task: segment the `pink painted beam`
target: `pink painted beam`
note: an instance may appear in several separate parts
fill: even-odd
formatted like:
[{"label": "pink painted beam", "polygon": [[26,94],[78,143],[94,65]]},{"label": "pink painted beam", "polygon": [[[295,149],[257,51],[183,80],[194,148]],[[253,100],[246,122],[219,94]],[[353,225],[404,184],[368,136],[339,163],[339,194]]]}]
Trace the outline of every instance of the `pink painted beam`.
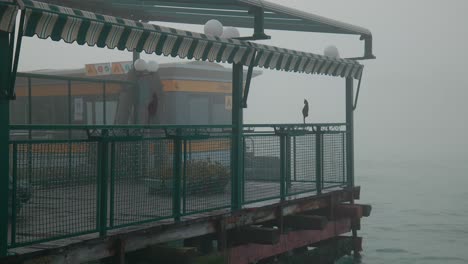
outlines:
[{"label": "pink painted beam", "polygon": [[265,258],[281,254],[294,249],[306,246],[325,240],[342,235],[351,231],[351,219],[340,219],[340,220],[328,222],[327,226],[322,230],[310,230],[292,231],[285,234],[281,235],[279,243],[275,245],[248,244],[232,248],[228,250],[229,258],[229,263],[234,264],[246,264],[258,261]]}]

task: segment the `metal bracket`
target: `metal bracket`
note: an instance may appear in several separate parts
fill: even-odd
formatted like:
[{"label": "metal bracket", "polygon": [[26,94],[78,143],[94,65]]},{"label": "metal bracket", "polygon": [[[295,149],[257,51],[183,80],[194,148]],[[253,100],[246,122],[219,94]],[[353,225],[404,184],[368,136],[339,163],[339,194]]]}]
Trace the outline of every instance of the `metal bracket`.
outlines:
[{"label": "metal bracket", "polygon": [[[6,99],[11,100],[16,100],[15,89],[16,77],[19,61],[20,52],[22,43],[24,23],[25,23],[25,11],[21,11],[20,25],[18,29],[18,35],[16,41],[16,47],[14,50],[15,44],[14,40],[15,38],[15,29],[10,35],[9,46],[9,53],[10,59],[9,57],[10,69],[10,73],[8,77],[8,84],[6,89],[2,95],[6,97]],[[24,3],[21,1],[19,1],[18,4],[21,8],[21,4],[22,4],[24,9]]]},{"label": "metal bracket", "polygon": [[250,66],[249,64],[246,80],[246,84],[244,92],[244,94],[242,102],[242,106],[243,108],[247,108],[247,101],[250,88],[253,71],[254,66],[256,59],[257,51],[254,51],[254,53],[250,62]]},{"label": "metal bracket", "polygon": [[263,8],[257,7],[251,7],[248,12],[249,14],[253,14],[254,16],[254,31],[253,36],[247,37],[241,37],[235,39],[242,40],[262,40],[271,39],[271,36],[265,34],[264,29],[264,12]]},{"label": "metal bracket", "polygon": [[355,57],[347,58],[345,59],[354,60],[361,60],[376,59],[376,57],[373,53],[373,40],[371,35],[361,35],[360,40],[364,40],[364,56],[360,57]]},{"label": "metal bracket", "polygon": [[353,106],[353,111],[356,110],[359,96],[360,90],[361,85],[362,77],[363,74],[361,74],[358,84],[355,100]]}]

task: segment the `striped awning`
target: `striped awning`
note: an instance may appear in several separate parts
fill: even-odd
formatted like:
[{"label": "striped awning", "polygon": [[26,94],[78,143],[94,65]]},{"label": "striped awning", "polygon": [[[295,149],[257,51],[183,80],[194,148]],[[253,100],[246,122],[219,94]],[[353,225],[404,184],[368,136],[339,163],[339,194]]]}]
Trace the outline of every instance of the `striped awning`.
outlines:
[{"label": "striped awning", "polygon": [[[30,0],[23,0],[25,7],[25,21],[22,35],[30,37],[36,35],[42,39],[50,38],[55,41],[63,40],[68,43],[76,42],[80,45],[85,45],[103,47],[114,49],[142,52],[153,54],[214,62],[240,63],[248,67],[253,62],[255,66],[279,70],[347,77],[360,78],[364,67],[356,61],[343,59],[337,59],[324,56],[290,50],[233,39],[225,39],[192,32],[119,18]],[[10,2],[0,1],[0,30],[12,32],[17,14],[17,6]]]}]

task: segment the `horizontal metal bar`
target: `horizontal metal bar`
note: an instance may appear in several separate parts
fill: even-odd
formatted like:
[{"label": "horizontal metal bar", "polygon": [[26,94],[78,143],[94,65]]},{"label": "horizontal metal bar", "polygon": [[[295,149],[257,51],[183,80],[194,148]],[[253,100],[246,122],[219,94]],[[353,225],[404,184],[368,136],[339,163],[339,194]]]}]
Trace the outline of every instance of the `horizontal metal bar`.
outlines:
[{"label": "horizontal metal bar", "polygon": [[48,79],[55,80],[72,81],[85,82],[104,83],[102,82],[109,83],[127,84],[130,85],[137,85],[137,83],[136,82],[121,80],[103,79],[95,78],[73,77],[69,76],[47,75],[48,74],[27,73],[19,72],[21,73],[17,73],[17,77],[29,78],[38,79]]},{"label": "horizontal metal bar", "polygon": [[63,239],[80,236],[82,235],[86,235],[90,234],[97,233],[97,230],[95,229],[87,231],[86,231],[68,234],[69,235],[61,235],[48,238],[44,239],[36,240],[29,242],[25,242],[17,243],[10,245],[8,245],[8,248],[12,248],[23,247],[31,245],[33,245],[48,242],[56,240]]},{"label": "horizontal metal bar", "polygon": [[[185,129],[224,129],[231,128],[232,130],[232,125],[58,125],[49,124],[45,125],[11,125],[10,128],[12,130],[81,130],[104,129],[178,129],[176,128]],[[346,126],[346,123],[319,123],[315,124],[248,124],[244,125],[244,128],[275,128],[279,127],[284,128],[288,128],[297,127],[302,128],[319,127],[342,126]]]},{"label": "horizontal metal bar", "polygon": [[45,140],[33,140],[35,139],[27,140],[23,140],[25,139],[19,140],[12,139],[8,142],[11,144],[53,144],[51,143],[58,144],[63,144],[72,143],[70,144],[77,143],[82,143],[97,142],[97,140],[82,139],[78,140],[67,140],[69,139],[61,140],[49,140],[51,139]]},{"label": "horizontal metal bar", "polygon": [[305,127],[324,126],[322,127],[329,126],[346,126],[346,123],[315,123],[307,124],[299,123],[297,124],[244,124],[244,127],[248,127],[246,128],[253,127],[251,128],[260,127],[272,127],[270,128],[279,127]]},{"label": "horizontal metal bar", "polygon": [[178,129],[176,128],[185,129],[183,128],[192,129],[221,129],[232,128],[232,125],[53,125],[50,124],[46,125],[11,125],[9,130],[82,130],[105,129]]}]

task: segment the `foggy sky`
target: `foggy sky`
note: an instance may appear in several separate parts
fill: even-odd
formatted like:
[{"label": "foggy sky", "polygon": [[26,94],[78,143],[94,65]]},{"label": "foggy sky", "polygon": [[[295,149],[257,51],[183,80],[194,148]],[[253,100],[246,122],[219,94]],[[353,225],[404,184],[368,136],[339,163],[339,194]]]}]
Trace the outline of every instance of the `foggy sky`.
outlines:
[{"label": "foggy sky", "polygon": [[[365,69],[358,107],[355,113],[356,159],[361,160],[373,159],[452,160],[468,161],[468,107],[466,102],[468,98],[468,17],[465,13],[468,9],[468,2],[464,0],[398,0],[394,1],[374,0],[347,1],[341,0],[295,0],[281,1],[274,2],[368,28],[372,31],[374,38],[374,50],[377,60],[363,62]],[[311,115],[308,122],[335,122],[344,121],[344,79],[264,70],[263,75],[253,80],[248,108],[245,113],[245,123],[299,123],[302,119],[301,112],[303,98],[307,98],[311,105]],[[131,52],[85,47],[35,39],[25,38],[23,47],[20,70],[71,68],[83,67],[85,63],[131,60]],[[338,46],[342,57],[362,55],[363,45],[358,36],[346,36],[291,32],[266,31],[273,39],[262,43],[322,54],[324,47],[331,44]],[[202,26],[178,25],[170,26],[201,32]],[[154,59],[162,62],[175,60],[151,55],[144,55],[143,59]],[[242,29],[244,35],[251,31]]]}]

